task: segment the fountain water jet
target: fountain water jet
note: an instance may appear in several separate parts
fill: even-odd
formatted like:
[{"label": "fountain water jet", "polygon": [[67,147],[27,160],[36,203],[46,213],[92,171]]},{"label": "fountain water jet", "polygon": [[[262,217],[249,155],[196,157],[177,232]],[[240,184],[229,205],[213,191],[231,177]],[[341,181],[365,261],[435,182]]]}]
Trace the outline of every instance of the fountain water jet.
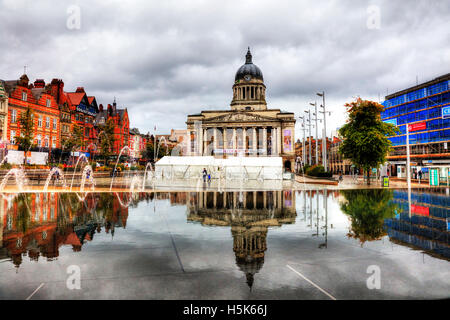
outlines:
[{"label": "fountain water jet", "polygon": [[51,169],[46,180],[43,191],[46,192],[48,189],[49,184],[54,174],[58,173],[58,176],[61,176],[63,180],[63,185],[64,189],[66,187],[66,183],[64,175],[61,169],[55,167]]},{"label": "fountain water jet", "polygon": [[[84,169],[83,169],[81,182],[80,187],[80,192],[82,192],[84,191],[84,187],[86,183],[86,180],[89,179],[89,181],[91,184],[91,191],[94,191],[95,187],[95,181],[93,175],[93,170],[91,166],[90,165],[86,165]],[[89,177],[87,177],[87,176],[89,172]]]},{"label": "fountain water jet", "polygon": [[130,151],[130,148],[127,146],[126,146],[122,148],[119,154],[114,168],[112,180],[110,186],[110,191],[112,190],[113,182],[114,184],[115,175],[118,163],[122,154],[124,150],[127,150],[129,155]]},{"label": "fountain water jet", "polygon": [[88,160],[86,156],[84,155],[86,154],[81,154],[77,160],[76,164],[74,168],[73,175],[72,173],[72,178],[71,182],[70,191],[72,191],[72,187],[74,179],[74,177],[79,161],[83,158],[87,163],[88,161]]},{"label": "fountain water jet", "polygon": [[21,168],[12,168],[14,169],[10,169],[4,177],[0,185],[0,192],[2,192],[8,181],[10,176],[14,175],[17,187],[18,187],[20,192],[24,191],[23,190],[23,186],[26,178],[25,175],[24,170]]},{"label": "fountain water jet", "polygon": [[142,185],[142,191],[146,190],[145,189],[145,185],[149,178],[147,172],[147,171],[150,166],[150,171],[152,174],[151,178],[153,182],[153,190],[154,188],[154,180],[155,176],[153,168],[151,162],[148,162],[146,165],[143,178]]}]

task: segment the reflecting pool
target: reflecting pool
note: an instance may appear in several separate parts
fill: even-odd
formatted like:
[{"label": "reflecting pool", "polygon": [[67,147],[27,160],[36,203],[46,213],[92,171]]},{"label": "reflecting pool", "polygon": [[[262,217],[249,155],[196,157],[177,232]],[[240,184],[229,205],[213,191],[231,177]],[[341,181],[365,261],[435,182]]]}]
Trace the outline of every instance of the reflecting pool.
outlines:
[{"label": "reflecting pool", "polygon": [[0,201],[0,299],[419,299],[450,298],[449,229],[450,198],[446,189],[414,190],[409,203],[407,190],[372,189],[368,190],[311,190],[139,193],[39,193],[1,194]]}]

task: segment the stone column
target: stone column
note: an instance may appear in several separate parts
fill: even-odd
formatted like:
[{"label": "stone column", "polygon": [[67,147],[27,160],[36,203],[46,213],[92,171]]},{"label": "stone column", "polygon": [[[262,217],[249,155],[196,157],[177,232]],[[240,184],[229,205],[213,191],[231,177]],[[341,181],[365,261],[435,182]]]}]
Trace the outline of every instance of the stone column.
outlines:
[{"label": "stone column", "polygon": [[243,143],[242,144],[244,152],[243,150],[243,156],[247,155],[246,154],[246,148],[247,150],[246,141],[246,127],[243,127],[242,130],[242,139]]},{"label": "stone column", "polygon": [[263,155],[267,156],[267,127],[263,127]]},{"label": "stone column", "polygon": [[252,145],[253,151],[253,155],[256,156],[257,156],[257,141],[256,136],[257,138],[256,132],[257,128],[255,127],[253,127],[253,147]]},{"label": "stone column", "polygon": [[232,145],[233,147],[233,154],[234,156],[236,152],[235,150],[237,149],[236,134],[236,128],[233,128],[233,133],[232,137],[233,141]]},{"label": "stone column", "polygon": [[263,191],[263,208],[266,209],[267,207],[267,191]]},{"label": "stone column", "polygon": [[282,129],[283,128],[279,127],[277,129],[277,136],[278,154],[279,156],[282,152],[282,143],[283,145],[282,140]]},{"label": "stone column", "polygon": [[203,129],[200,127],[198,131],[197,143],[198,147],[198,154],[196,155],[202,155],[203,149],[202,150],[203,142]]},{"label": "stone column", "polygon": [[224,154],[222,155],[226,155],[225,153],[225,149],[227,149],[227,142],[228,144],[227,137],[227,129],[225,126],[223,129],[223,150]]},{"label": "stone column", "polygon": [[275,127],[272,127],[271,134],[271,138],[272,146],[271,155],[277,155],[277,145],[276,132],[277,132]]},{"label": "stone column", "polygon": [[191,150],[191,143],[192,145],[191,136],[191,131],[189,130],[188,129],[187,145],[187,150],[186,154],[189,156],[192,155]]},{"label": "stone column", "polygon": [[216,151],[218,148],[218,137],[217,139],[218,134],[217,133],[218,130],[215,126],[213,130],[214,134],[214,140],[213,144],[214,156],[216,155]]},{"label": "stone column", "polygon": [[208,141],[207,136],[207,129],[205,128],[201,129],[203,130],[203,150],[202,155],[207,155],[208,149],[207,143],[208,145],[207,139]]}]

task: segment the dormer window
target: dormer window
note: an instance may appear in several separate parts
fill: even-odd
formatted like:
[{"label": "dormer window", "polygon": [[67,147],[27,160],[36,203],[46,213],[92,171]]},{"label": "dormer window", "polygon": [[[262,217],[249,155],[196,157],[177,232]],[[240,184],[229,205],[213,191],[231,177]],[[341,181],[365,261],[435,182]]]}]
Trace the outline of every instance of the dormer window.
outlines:
[{"label": "dormer window", "polygon": [[49,108],[51,105],[51,101],[52,100],[48,99],[46,101],[46,106]]}]

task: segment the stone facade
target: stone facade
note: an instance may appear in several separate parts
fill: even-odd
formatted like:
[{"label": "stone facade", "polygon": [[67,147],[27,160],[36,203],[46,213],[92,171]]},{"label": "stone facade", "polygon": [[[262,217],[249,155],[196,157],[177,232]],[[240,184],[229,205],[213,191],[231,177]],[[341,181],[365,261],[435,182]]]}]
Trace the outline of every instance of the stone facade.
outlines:
[{"label": "stone facade", "polygon": [[225,158],[229,156],[245,156],[262,157],[275,156],[283,158],[283,164],[286,170],[292,171],[295,163],[295,120],[294,113],[283,112],[279,109],[268,109],[265,99],[265,87],[261,71],[252,62],[252,57],[250,51],[248,51],[245,64],[238,70],[233,87],[233,98],[231,104],[231,110],[225,110],[203,111],[199,114],[189,115],[186,123],[189,137],[187,154],[192,156],[199,155],[221,157]]},{"label": "stone facade", "polygon": [[7,128],[8,108],[8,95],[5,90],[3,83],[0,80],[0,139],[3,141],[7,140]]}]

